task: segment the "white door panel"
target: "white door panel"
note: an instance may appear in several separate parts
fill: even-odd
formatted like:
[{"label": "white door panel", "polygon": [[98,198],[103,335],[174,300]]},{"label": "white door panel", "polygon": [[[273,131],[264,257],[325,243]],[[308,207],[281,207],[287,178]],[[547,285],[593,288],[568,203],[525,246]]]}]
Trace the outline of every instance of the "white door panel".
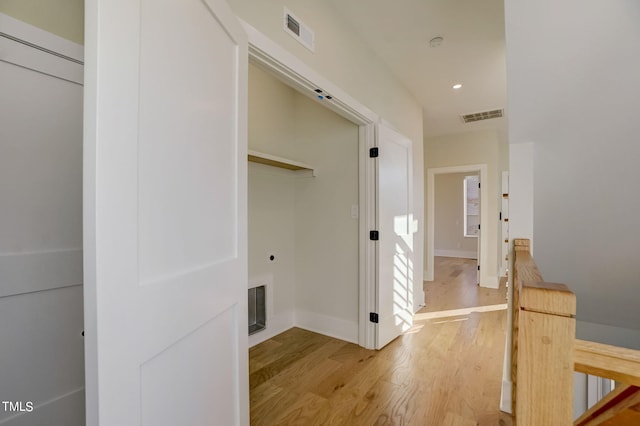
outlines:
[{"label": "white door panel", "polygon": [[87,1],[87,45],[85,121],[85,304],[87,375],[87,425],[175,425],[248,424],[246,197],[246,38],[230,9],[223,0],[99,1]]},{"label": "white door panel", "polygon": [[[236,86],[235,42],[226,35],[204,2],[191,0],[170,9],[172,13],[166,13],[151,0],[142,1],[139,118],[139,191],[139,248],[141,281],[148,282],[236,256],[236,203],[219,200],[234,200],[237,183],[236,151],[234,145],[211,142],[233,140],[236,133],[236,121],[232,119]],[[191,31],[166,31],[176,27],[191,27]]]},{"label": "white door panel", "polygon": [[413,314],[413,235],[415,227],[413,223],[411,191],[412,173],[412,157],[411,140],[382,125],[378,129],[378,144],[379,148],[378,167],[378,224],[379,230],[378,253],[377,308],[379,322],[377,327],[376,348],[381,348],[411,327]]},{"label": "white door panel", "polygon": [[[234,326],[235,312],[230,309],[223,312],[142,365],[140,370],[141,388],[142,424],[155,425],[178,425],[239,424],[233,409],[236,407],[235,392],[220,386],[221,383],[234,383],[236,371],[231,367],[236,363],[234,351],[218,351],[218,347],[237,348]],[[186,365],[199,365],[199,368],[175,368],[176,365]],[[192,393],[194,388],[200,389],[197,394]],[[164,410],[158,407],[170,407]]]}]

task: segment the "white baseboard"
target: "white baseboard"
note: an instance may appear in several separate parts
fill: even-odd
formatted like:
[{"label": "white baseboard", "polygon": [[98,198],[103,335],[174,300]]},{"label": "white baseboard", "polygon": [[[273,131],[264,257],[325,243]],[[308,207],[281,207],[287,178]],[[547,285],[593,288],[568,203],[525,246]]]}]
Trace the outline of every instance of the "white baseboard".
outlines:
[{"label": "white baseboard", "polygon": [[477,259],[477,251],[454,250],[440,249],[434,249],[434,256],[447,257],[461,258],[472,259]]},{"label": "white baseboard", "polygon": [[295,315],[294,311],[287,311],[267,318],[266,328],[249,336],[248,341],[249,348],[263,342],[295,326]]},{"label": "white baseboard", "polygon": [[481,277],[481,281],[480,286],[483,287],[487,288],[498,289],[499,287],[499,277],[497,276],[486,276],[483,281]]},{"label": "white baseboard", "polygon": [[304,329],[353,343],[358,344],[358,321],[349,321],[308,311],[302,311],[298,310],[296,313],[296,326]]},{"label": "white baseboard", "polygon": [[290,310],[267,318],[266,328],[248,337],[248,346],[252,347],[269,339],[293,327],[297,327],[328,336],[353,343],[358,344],[358,323],[307,311],[296,311]]},{"label": "white baseboard", "polygon": [[500,410],[506,413],[512,414],[512,381],[502,381]]}]

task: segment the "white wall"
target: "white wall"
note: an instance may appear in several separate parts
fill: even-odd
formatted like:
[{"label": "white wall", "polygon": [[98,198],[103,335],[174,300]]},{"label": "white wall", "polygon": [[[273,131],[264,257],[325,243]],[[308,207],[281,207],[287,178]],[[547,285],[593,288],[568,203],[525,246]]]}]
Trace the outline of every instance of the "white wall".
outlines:
[{"label": "white wall", "polygon": [[531,240],[531,247],[532,255],[534,252],[533,230],[534,184],[533,177],[534,170],[533,165],[534,147],[532,143],[519,143],[510,145],[510,164],[509,187],[509,229],[510,239],[519,238],[526,238]]},{"label": "white wall", "polygon": [[[0,64],[0,197],[0,367],[0,401],[33,402],[34,412],[16,413],[0,408],[0,423],[9,426],[42,424],[71,426],[84,424],[84,393],[82,251],[82,86],[4,61],[38,57],[42,52],[18,43],[4,50]],[[56,57],[47,62],[65,70],[70,66],[67,62]],[[81,74],[81,66],[73,63],[70,67]],[[32,64],[38,69],[42,62],[35,60]],[[54,38],[54,42],[66,46],[65,42]]]},{"label": "white wall", "polygon": [[[251,164],[249,170],[249,284],[268,283],[268,330],[252,335],[251,344],[256,343],[294,325],[357,342],[358,332],[358,221],[351,218],[351,205],[358,205],[358,127],[306,97],[299,94],[257,67],[250,65],[249,106],[249,145],[251,149],[303,162],[315,166],[317,177],[311,177],[267,166]],[[268,260],[269,254],[275,255],[275,263]]]},{"label": "white wall", "polygon": [[464,237],[464,188],[463,184],[465,177],[475,173],[451,173],[435,175],[435,230],[434,247],[436,256],[441,256],[477,258],[478,237]]},{"label": "white wall", "polygon": [[[327,1],[303,0],[264,0],[260,1],[248,0],[230,0],[229,3],[240,18],[246,21],[262,33],[292,53],[332,82],[395,126],[404,134],[415,142],[422,141],[422,116],[420,106],[407,89],[398,82],[389,70],[354,32],[352,28]],[[314,30],[316,39],[316,49],[313,53],[283,31],[283,12],[285,6],[302,21]]]},{"label": "white wall", "polygon": [[296,274],[298,290],[296,294],[297,320],[301,326],[356,342],[358,338],[358,315],[359,257],[358,220],[351,217],[351,206],[358,205],[359,188],[358,183],[358,127],[306,97],[299,95],[296,100],[296,139],[295,150],[302,161],[317,167],[317,177],[310,179],[301,179],[296,182]]},{"label": "white wall", "polygon": [[[249,287],[267,284],[267,329],[251,336],[249,343],[253,345],[295,325],[295,182],[298,177],[294,173],[269,166],[249,163],[248,174],[248,245]],[[295,91],[255,66],[249,65],[248,137],[249,149],[285,157],[290,153],[290,147],[295,141]],[[269,259],[270,254],[276,256],[273,263]]]},{"label": "white wall", "polygon": [[[297,177],[290,172],[264,165],[249,163],[248,190],[248,223],[249,287],[267,285],[267,330],[250,336],[250,346],[291,327],[295,324],[295,296],[296,292],[295,273],[295,181]],[[270,261],[271,254],[275,257],[274,262]]]},{"label": "white wall", "polygon": [[424,165],[426,169],[431,168],[448,167],[478,164],[487,164],[488,173],[487,182],[482,182],[482,185],[488,185],[488,198],[487,202],[489,219],[489,226],[487,231],[488,239],[488,252],[487,257],[489,269],[487,275],[495,277],[496,285],[500,270],[499,266],[501,253],[500,236],[501,228],[499,220],[499,214],[501,206],[501,168],[506,164],[501,158],[504,154],[505,147],[501,147],[501,139],[495,130],[482,131],[454,134],[425,139]]},{"label": "white wall", "polygon": [[[257,2],[250,0],[229,0],[230,4],[239,17],[300,59],[353,98],[380,116],[413,141],[414,169],[413,189],[414,193],[414,216],[419,222],[414,244],[415,256],[414,260],[415,306],[423,302],[422,278],[424,249],[424,186],[422,109],[410,92],[397,81],[388,68],[354,33],[352,28],[332,6],[329,2],[309,0],[266,0]],[[295,15],[314,30],[316,38],[316,50],[312,53],[283,31],[283,12],[285,5]]]},{"label": "white wall", "polygon": [[[640,149],[636,139],[640,129],[636,114],[640,109],[640,86],[636,83],[640,70],[640,43],[640,3],[630,0],[616,0],[607,2],[568,0],[556,1],[544,0],[535,2],[505,2],[510,151],[511,237],[532,237],[535,259],[546,281],[566,283],[577,295],[577,338],[640,349],[640,312],[638,308],[637,260],[640,256],[640,229],[636,225],[640,199],[633,195]],[[577,415],[587,406],[582,386],[577,386],[574,398],[574,410]]]},{"label": "white wall", "polygon": [[[295,325],[295,295],[296,289],[295,272],[295,182],[298,177],[294,173],[273,167],[249,163],[248,209],[249,219],[249,283],[250,287],[267,283],[267,329],[250,337],[250,345],[255,344]],[[250,64],[249,69],[249,100],[248,141],[250,149],[292,159],[291,154],[291,147],[295,142],[295,106],[296,92],[262,70]],[[272,263],[268,257],[273,254],[276,260]]]},{"label": "white wall", "polygon": [[[640,330],[640,311],[637,307],[638,295],[638,260],[640,256],[640,229],[637,225],[637,213],[640,208],[640,200],[634,193],[640,150],[639,135],[640,87],[636,80],[640,72],[640,31],[640,3],[629,0],[616,0],[607,2],[568,0],[557,1],[544,0],[535,2],[506,2],[507,67],[510,116],[510,144],[531,143],[533,147],[533,223],[526,226],[533,230],[536,260],[546,281],[567,283],[577,296],[577,316],[580,321],[636,330]],[[595,339],[604,339],[608,331],[590,335]],[[511,178],[516,179],[520,171],[512,167]],[[515,222],[521,220],[513,210],[510,217]]]}]

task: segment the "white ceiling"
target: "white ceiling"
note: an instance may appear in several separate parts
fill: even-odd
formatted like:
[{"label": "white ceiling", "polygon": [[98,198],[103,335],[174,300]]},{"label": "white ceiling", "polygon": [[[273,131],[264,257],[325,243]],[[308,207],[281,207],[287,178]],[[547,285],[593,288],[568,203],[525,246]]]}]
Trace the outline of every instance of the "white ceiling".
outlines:
[{"label": "white ceiling", "polygon": [[[506,84],[504,18],[504,0],[329,0],[353,29],[389,67],[394,75],[401,81],[423,107],[425,137],[482,129],[506,130],[506,117],[464,124],[459,115],[502,108],[506,107]],[[440,47],[435,48],[429,47],[429,40],[436,36],[444,37],[444,41]],[[463,83],[462,89],[456,91],[451,88],[454,83]]]}]

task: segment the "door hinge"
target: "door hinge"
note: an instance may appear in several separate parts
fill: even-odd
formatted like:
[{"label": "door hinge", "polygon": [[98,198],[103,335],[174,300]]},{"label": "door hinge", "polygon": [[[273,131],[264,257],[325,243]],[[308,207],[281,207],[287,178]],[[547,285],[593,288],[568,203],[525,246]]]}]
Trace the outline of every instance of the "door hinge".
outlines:
[{"label": "door hinge", "polygon": [[369,153],[370,158],[375,158],[379,156],[379,151],[378,147],[372,147],[374,148],[370,148]]},{"label": "door hinge", "polygon": [[480,269],[480,265],[478,265],[477,268],[478,272]]},{"label": "door hinge", "polygon": [[501,222],[502,218],[502,212],[499,212],[499,219]]},{"label": "door hinge", "polygon": [[371,312],[370,315],[370,322],[375,323],[379,323],[379,318],[378,313]]},{"label": "door hinge", "polygon": [[481,229],[481,225],[479,223],[478,228],[479,231]]},{"label": "door hinge", "polygon": [[370,240],[375,241],[379,240],[379,231],[375,230],[371,230],[373,231],[370,231]]},{"label": "door hinge", "polygon": [[481,184],[479,181],[478,186],[479,190],[481,188]]}]

